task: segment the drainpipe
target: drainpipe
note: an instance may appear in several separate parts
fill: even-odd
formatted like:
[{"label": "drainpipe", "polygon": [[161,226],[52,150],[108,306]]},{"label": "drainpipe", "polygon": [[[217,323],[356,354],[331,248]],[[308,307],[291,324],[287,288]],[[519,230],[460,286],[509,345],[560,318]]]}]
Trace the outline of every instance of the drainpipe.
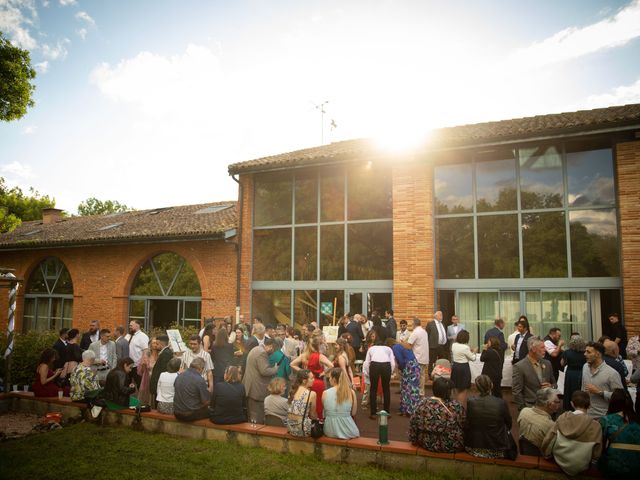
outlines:
[{"label": "drainpipe", "polygon": [[230,177],[238,184],[239,190],[239,199],[238,210],[239,214],[238,227],[238,240],[236,244],[237,256],[236,277],[236,302],[235,323],[234,327],[239,324],[240,314],[240,294],[241,272],[242,239],[243,229],[242,231],[243,223],[243,184],[233,175]]}]

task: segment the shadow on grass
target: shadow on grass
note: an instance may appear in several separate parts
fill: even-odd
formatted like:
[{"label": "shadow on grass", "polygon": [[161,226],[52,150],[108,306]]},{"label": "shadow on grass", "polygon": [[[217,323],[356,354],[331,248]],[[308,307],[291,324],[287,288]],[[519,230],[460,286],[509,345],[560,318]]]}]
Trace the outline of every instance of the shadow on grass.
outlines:
[{"label": "shadow on grass", "polygon": [[201,479],[248,480],[252,479],[267,480],[313,480],[347,479],[352,480],[407,479],[443,479],[423,472],[389,471],[372,466],[361,466],[326,462],[310,455],[281,454],[258,448],[245,447],[225,442],[179,438],[163,434],[137,432],[125,427],[101,427],[89,424],[80,424],[63,429],[0,444],[0,479],[58,480],[64,478],[100,480],[105,479],[159,480],[172,479],[180,480]]}]

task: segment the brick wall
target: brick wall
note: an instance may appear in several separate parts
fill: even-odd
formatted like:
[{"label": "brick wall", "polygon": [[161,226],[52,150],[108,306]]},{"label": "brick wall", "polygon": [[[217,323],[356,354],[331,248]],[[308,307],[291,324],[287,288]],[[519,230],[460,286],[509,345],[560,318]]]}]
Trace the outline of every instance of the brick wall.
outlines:
[{"label": "brick wall", "polygon": [[434,274],[433,233],[432,180],[433,166],[415,162],[398,162],[393,170],[393,225],[394,313],[398,319],[408,319],[418,315],[424,322],[432,315],[434,307]]},{"label": "brick wall", "polygon": [[617,144],[617,154],[616,163],[618,183],[617,187],[621,238],[622,277],[624,293],[624,322],[629,335],[636,335],[640,333],[640,198],[640,141]]},{"label": "brick wall", "polygon": [[242,239],[242,247],[240,273],[240,314],[245,316],[245,321],[249,319],[250,314],[251,296],[252,266],[252,229],[253,181],[253,176],[250,174],[240,176],[240,181],[242,185],[242,191],[243,199],[239,200],[238,209],[242,204],[242,232],[240,232]]},{"label": "brick wall", "polygon": [[[196,241],[155,244],[121,245],[0,252],[0,265],[16,269],[15,275],[26,280],[33,269],[46,257],[55,256],[65,263],[71,275],[74,287],[73,326],[84,331],[91,319],[100,319],[102,326],[112,327],[126,323],[128,315],[128,297],[131,285],[140,266],[149,258],[163,252],[173,252],[185,258],[194,269],[200,282],[202,294],[202,317],[233,315],[235,310],[236,272],[236,260],[235,245],[221,240],[209,241]],[[6,290],[0,290],[0,327],[4,331],[7,327],[8,298]],[[21,329],[21,323],[24,294],[23,286],[17,301],[17,329]]]}]

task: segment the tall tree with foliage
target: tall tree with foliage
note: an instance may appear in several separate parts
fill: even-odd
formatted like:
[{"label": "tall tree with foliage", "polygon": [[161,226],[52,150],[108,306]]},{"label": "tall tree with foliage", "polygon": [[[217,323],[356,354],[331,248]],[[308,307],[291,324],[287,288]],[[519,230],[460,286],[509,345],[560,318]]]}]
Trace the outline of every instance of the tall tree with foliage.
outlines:
[{"label": "tall tree with foliage", "polygon": [[34,107],[33,94],[36,86],[31,82],[37,74],[31,65],[29,52],[13,45],[0,33],[0,121],[10,121],[20,119],[26,114],[27,108]]},{"label": "tall tree with foliage", "polygon": [[114,200],[100,200],[94,197],[92,197],[82,202],[78,206],[78,214],[82,216],[99,215],[103,214],[116,213],[129,211],[134,209],[118,202]]},{"label": "tall tree with foliage", "polygon": [[38,220],[42,218],[42,210],[46,208],[51,208],[55,207],[55,199],[46,196],[42,196],[35,190],[32,187],[27,195],[18,187],[9,188],[6,184],[4,178],[0,177],[0,233],[11,231],[21,224],[22,221],[27,221]]}]

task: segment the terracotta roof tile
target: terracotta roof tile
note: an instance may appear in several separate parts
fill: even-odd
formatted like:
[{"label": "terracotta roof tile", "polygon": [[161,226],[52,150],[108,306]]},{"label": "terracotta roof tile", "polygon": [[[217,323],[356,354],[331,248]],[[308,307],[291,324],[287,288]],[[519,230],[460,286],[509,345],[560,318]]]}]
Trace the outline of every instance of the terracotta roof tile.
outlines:
[{"label": "terracotta roof tile", "polygon": [[38,221],[24,222],[12,232],[0,235],[0,249],[31,248],[39,246],[58,246],[78,244],[98,244],[128,241],[151,241],[155,239],[178,239],[223,236],[225,232],[236,228],[237,222],[236,201],[221,202],[154,209],[113,214],[76,217],[65,217],[48,224]]},{"label": "terracotta roof tile", "polygon": [[[500,141],[519,140],[542,136],[576,132],[587,132],[600,129],[638,125],[640,121],[640,104],[627,105],[589,110],[545,115],[443,128],[432,131],[428,144],[421,146],[425,151],[438,149],[477,145]],[[307,165],[316,165],[326,163],[339,163],[363,155],[380,153],[371,139],[355,139],[307,149],[231,164],[228,169],[231,174]]]}]

